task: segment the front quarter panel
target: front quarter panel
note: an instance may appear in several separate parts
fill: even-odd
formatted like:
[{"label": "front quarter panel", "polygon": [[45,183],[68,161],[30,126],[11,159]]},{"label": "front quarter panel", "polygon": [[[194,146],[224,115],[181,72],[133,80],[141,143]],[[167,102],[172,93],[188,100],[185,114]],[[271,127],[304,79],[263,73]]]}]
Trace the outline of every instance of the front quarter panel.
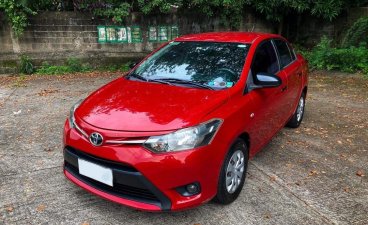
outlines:
[{"label": "front quarter panel", "polygon": [[243,96],[241,89],[235,97],[230,98],[228,102],[224,105],[209,115],[207,116],[206,120],[217,118],[222,118],[224,121],[215,137],[213,142],[211,143],[212,147],[213,153],[211,153],[211,161],[212,167],[216,169],[213,173],[213,179],[216,180],[216,185],[217,187],[218,178],[222,165],[228,151],[233,143],[240,135],[244,133],[248,133],[252,125],[251,117],[250,116],[252,108],[252,99],[247,95]]}]

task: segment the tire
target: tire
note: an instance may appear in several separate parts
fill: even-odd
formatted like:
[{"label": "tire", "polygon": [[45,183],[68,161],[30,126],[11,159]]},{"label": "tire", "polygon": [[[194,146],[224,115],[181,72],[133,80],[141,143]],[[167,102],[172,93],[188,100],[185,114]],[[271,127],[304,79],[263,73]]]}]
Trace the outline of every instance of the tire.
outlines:
[{"label": "tire", "polygon": [[294,128],[298,128],[300,125],[303,119],[305,107],[305,94],[304,91],[299,100],[299,101],[298,105],[293,115],[286,125],[287,127]]},{"label": "tire", "polygon": [[[217,194],[213,200],[218,203],[226,205],[231,203],[236,200],[240,193],[243,187],[245,181],[247,169],[248,161],[248,148],[244,140],[240,139],[237,139],[232,146],[229,151],[224,162],[220,172],[218,187]],[[239,167],[233,167],[230,165],[239,165]],[[232,186],[227,184],[227,179],[229,183],[234,185]],[[239,178],[240,173],[243,175]],[[243,162],[243,166],[241,166],[241,162]],[[236,175],[233,171],[237,171]]]}]

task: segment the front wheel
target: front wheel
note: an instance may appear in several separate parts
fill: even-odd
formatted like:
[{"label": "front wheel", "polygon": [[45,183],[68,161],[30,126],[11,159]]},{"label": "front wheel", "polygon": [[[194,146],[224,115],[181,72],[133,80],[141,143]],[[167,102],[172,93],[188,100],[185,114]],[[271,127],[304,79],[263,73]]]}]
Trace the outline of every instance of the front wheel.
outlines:
[{"label": "front wheel", "polygon": [[217,194],[214,200],[221,204],[229,204],[233,202],[239,195],[242,189],[245,180],[248,162],[248,149],[245,141],[241,139],[237,139],[235,143],[232,146],[226,157],[220,173],[218,188]]},{"label": "front wheel", "polygon": [[291,128],[295,128],[299,127],[302,121],[304,115],[305,105],[305,94],[304,91],[299,100],[299,102],[297,108],[293,115],[289,121],[286,126]]}]

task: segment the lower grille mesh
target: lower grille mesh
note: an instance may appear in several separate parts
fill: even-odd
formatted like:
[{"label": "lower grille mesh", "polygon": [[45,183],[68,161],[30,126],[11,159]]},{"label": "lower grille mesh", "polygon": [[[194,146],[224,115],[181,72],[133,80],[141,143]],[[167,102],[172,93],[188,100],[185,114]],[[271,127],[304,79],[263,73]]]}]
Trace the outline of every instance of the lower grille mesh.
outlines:
[{"label": "lower grille mesh", "polygon": [[[100,182],[94,180],[90,178],[80,174],[79,173],[78,167],[72,164],[67,161],[64,162],[65,169],[73,174],[77,178],[83,182],[91,186],[104,192],[124,198],[142,202],[147,203],[156,204],[160,204],[160,201],[150,190],[131,186],[126,185],[118,183],[114,180],[113,187]],[[94,162],[97,163],[99,162]]]}]

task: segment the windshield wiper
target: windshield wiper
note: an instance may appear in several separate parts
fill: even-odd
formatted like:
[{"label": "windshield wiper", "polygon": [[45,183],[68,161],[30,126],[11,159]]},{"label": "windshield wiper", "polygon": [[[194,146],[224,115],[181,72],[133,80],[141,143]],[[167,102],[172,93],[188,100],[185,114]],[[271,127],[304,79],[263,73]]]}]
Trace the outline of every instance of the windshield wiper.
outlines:
[{"label": "windshield wiper", "polygon": [[210,90],[214,90],[213,88],[204,84],[201,84],[193,81],[187,80],[178,79],[174,78],[162,78],[160,79],[156,79],[153,81],[161,81],[173,83],[182,84],[187,84],[195,86],[202,88],[208,89]]},{"label": "windshield wiper", "polygon": [[130,73],[132,74],[127,75],[128,78],[133,77],[140,80],[147,81],[148,81],[148,79],[140,75],[135,73]]},{"label": "windshield wiper", "polygon": [[128,78],[130,77],[134,77],[134,78],[148,82],[154,82],[163,84],[172,85],[171,83],[163,80],[157,79],[149,79],[144,77],[140,75],[135,73],[132,73],[127,76]]}]

